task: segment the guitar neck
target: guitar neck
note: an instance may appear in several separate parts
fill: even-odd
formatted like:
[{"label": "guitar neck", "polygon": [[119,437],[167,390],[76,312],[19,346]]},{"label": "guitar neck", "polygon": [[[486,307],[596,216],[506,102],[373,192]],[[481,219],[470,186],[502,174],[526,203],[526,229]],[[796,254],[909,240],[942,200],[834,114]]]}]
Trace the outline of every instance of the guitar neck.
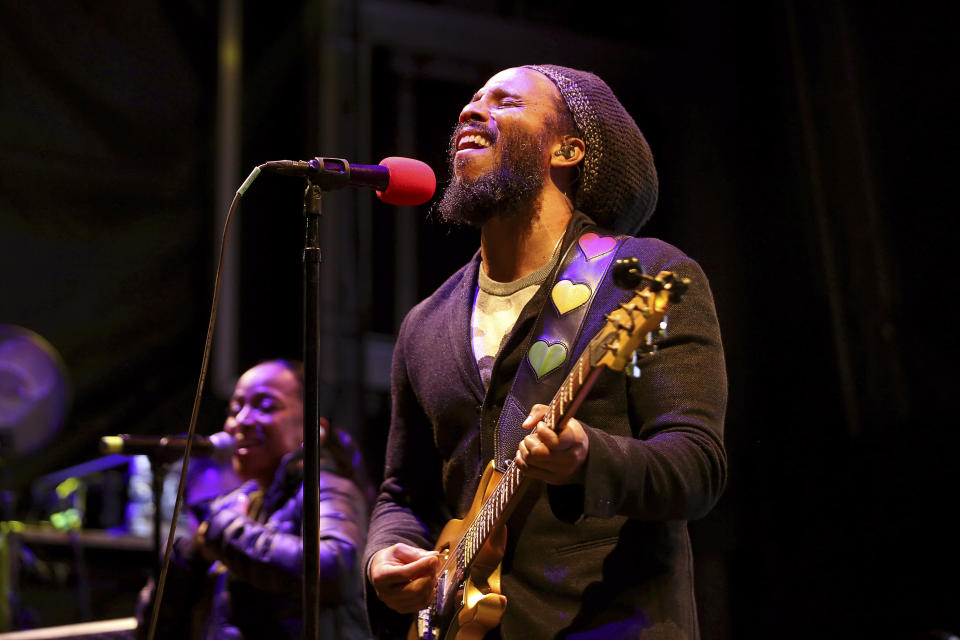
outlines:
[{"label": "guitar neck", "polygon": [[[485,501],[471,525],[466,529],[456,550],[458,568],[464,571],[470,567],[475,557],[492,532],[507,519],[527,484],[526,476],[511,460],[497,485]],[[591,356],[595,349],[588,348],[583,353],[553,398],[544,419],[545,424],[558,433],[567,419],[572,417],[586,396],[603,367],[590,364],[598,359]]]}]

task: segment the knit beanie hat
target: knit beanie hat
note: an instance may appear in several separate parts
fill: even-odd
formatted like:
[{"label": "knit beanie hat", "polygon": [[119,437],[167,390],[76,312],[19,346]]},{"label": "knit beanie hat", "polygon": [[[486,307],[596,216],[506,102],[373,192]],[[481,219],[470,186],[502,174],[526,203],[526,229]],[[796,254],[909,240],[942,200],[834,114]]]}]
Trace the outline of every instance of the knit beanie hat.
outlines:
[{"label": "knit beanie hat", "polygon": [[585,144],[585,155],[581,165],[581,178],[574,197],[574,206],[592,217],[599,225],[620,233],[635,233],[647,220],[655,208],[658,192],[658,181],[651,150],[639,128],[605,82],[593,73],[554,65],[524,65],[548,77],[557,87]]}]

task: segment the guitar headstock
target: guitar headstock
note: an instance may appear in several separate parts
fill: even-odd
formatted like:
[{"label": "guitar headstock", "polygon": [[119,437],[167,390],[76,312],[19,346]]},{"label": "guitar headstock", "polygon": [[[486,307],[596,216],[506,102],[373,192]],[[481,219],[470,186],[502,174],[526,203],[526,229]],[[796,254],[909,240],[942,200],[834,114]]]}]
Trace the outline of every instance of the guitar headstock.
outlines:
[{"label": "guitar headstock", "polygon": [[613,268],[612,276],[615,284],[622,289],[637,290],[645,286],[655,292],[666,291],[669,295],[669,302],[680,302],[691,281],[686,278],[681,278],[668,271],[662,271],[655,277],[644,274],[637,258],[618,259]]},{"label": "guitar headstock", "polygon": [[643,274],[636,258],[617,261],[613,271],[614,282],[620,287],[634,289],[634,296],[606,315],[607,323],[591,343],[591,364],[595,366],[602,365],[615,370],[622,370],[629,365],[628,373],[639,377],[638,358],[656,351],[654,333],[664,334],[666,327],[666,314],[671,303],[680,301],[689,284],[689,279],[681,278],[668,271],[662,271],[654,277]]}]

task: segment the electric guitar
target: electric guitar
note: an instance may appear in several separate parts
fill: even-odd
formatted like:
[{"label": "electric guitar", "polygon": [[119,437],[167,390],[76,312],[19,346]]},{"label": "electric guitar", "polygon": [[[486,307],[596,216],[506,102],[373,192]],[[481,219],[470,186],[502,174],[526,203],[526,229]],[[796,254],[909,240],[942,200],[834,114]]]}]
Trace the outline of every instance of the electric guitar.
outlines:
[{"label": "electric guitar", "polygon": [[[471,507],[463,519],[452,519],[443,528],[435,548],[440,554],[441,563],[436,576],[430,604],[419,613],[408,634],[408,640],[479,640],[488,630],[498,625],[506,606],[506,597],[500,593],[500,564],[506,541],[506,521],[530,482],[511,460],[502,474],[490,461],[485,469]],[[577,410],[603,368],[625,371],[630,375],[639,376],[638,357],[655,352],[654,333],[665,331],[668,304],[680,300],[690,281],[665,270],[653,277],[641,274],[637,259],[618,260],[613,269],[614,282],[622,288],[635,290],[633,297],[605,316],[607,323],[587,346],[554,396],[543,421],[558,434]]]}]

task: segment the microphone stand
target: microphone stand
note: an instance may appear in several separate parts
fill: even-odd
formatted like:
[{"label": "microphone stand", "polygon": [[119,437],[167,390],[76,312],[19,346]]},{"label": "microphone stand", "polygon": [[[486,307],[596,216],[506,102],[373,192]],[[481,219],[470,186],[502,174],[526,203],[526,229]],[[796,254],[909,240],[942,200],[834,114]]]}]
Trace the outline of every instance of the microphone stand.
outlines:
[{"label": "microphone stand", "polygon": [[322,212],[322,188],[308,177],[304,197],[303,212],[305,219],[305,235],[303,255],[303,289],[304,411],[303,434],[304,438],[303,521],[303,639],[317,640],[319,631],[319,449],[319,350],[320,298],[320,274],[321,252],[319,245],[320,216]]},{"label": "microphone stand", "polygon": [[319,535],[319,387],[320,277],[321,250],[319,244],[323,192],[339,189],[349,184],[351,170],[347,160],[335,158],[317,158],[309,163],[312,173],[306,177],[307,186],[304,193],[303,214],[305,218],[305,235],[303,255],[303,304],[304,420],[303,427],[304,443],[303,586],[303,639],[317,640],[319,633],[319,586],[320,564]]}]

